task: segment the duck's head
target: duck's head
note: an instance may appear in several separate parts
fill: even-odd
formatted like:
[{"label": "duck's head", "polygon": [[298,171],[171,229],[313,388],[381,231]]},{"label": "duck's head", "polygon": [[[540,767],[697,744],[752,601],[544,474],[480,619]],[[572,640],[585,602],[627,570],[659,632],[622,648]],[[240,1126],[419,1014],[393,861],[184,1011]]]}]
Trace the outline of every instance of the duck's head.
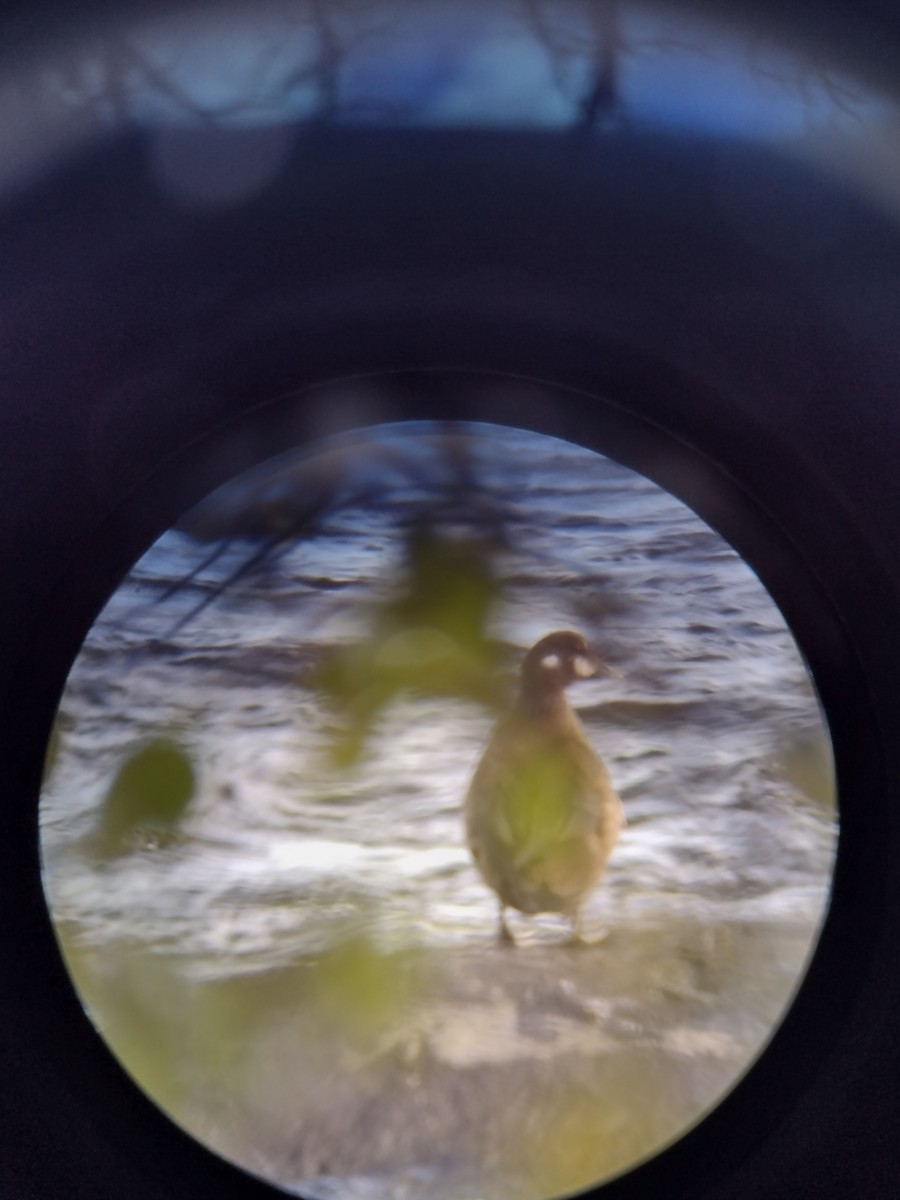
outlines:
[{"label": "duck's head", "polygon": [[611,670],[595,653],[581,634],[573,631],[557,631],[544,636],[528,651],[522,665],[522,691],[533,696],[560,693],[573,682],[603,674],[612,674]]}]

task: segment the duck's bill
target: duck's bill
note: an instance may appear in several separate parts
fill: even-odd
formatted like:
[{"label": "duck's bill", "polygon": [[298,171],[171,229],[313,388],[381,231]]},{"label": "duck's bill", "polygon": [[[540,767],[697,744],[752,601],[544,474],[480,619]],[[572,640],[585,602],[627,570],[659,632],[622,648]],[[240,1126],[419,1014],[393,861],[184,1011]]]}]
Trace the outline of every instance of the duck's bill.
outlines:
[{"label": "duck's bill", "polygon": [[584,679],[602,676],[613,678],[623,678],[623,673],[594,655],[578,655],[574,661],[574,670],[577,676]]}]

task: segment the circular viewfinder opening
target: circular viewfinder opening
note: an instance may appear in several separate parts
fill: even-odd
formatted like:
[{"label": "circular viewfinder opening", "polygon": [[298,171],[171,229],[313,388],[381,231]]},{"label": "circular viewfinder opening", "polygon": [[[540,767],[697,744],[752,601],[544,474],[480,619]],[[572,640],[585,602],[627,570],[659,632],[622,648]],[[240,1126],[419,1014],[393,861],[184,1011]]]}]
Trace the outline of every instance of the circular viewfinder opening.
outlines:
[{"label": "circular viewfinder opening", "polygon": [[838,831],[830,743],[812,679],[778,608],[739,554],[677,498],[619,463],[566,441],[493,424],[383,423],[282,456],[228,483],[187,513],[140,558],[96,620],[71,671],[62,699],[40,804],[43,881],[61,950],[87,1013],[127,1072],[160,1108],[211,1151],[285,1190],[314,1198],[545,1200],[622,1174],[682,1136],[734,1087],[763,1050],[800,985],[827,908]]}]

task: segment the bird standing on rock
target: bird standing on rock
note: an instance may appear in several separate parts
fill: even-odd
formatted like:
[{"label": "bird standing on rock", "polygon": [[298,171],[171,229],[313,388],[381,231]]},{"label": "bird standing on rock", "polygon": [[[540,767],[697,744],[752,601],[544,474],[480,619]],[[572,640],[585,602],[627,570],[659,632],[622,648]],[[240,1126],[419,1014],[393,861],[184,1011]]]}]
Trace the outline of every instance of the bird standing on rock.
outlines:
[{"label": "bird standing on rock", "polygon": [[542,638],[528,651],[522,664],[520,693],[512,709],[496,726],[473,776],[465,801],[466,835],[477,869],[500,899],[499,936],[501,942],[513,942],[504,914],[508,906],[527,914],[557,911],[572,921],[571,943],[580,943],[580,907],[601,877],[625,819],[607,769],[588,742],[583,726],[567,701],[565,689],[577,680],[613,672],[600,661],[579,633],[559,630]]}]

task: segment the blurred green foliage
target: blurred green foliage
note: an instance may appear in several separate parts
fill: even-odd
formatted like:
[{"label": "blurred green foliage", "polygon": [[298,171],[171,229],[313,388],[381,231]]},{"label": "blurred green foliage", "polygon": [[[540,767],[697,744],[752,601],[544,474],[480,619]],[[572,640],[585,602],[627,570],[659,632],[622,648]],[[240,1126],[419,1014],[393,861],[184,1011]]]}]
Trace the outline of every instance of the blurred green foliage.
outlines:
[{"label": "blurred green foliage", "polygon": [[327,949],[270,971],[196,978],[191,960],[132,942],[86,948],[73,929],[59,929],[69,968],[93,1018],[127,1071],[161,1108],[212,1149],[288,1188],[316,1174],[377,1176],[388,1190],[412,1162],[432,1173],[416,1194],[455,1198],[455,1166],[480,1179],[481,1195],[530,1200],[570,1193],[629,1168],[681,1133],[732,1085],[764,1043],[796,984],[796,967],[808,954],[810,930],[747,922],[724,927],[673,918],[658,925],[635,924],[561,966],[558,947],[534,945],[527,956],[442,946],[389,952],[348,926]]},{"label": "blurred green foliage", "polygon": [[508,824],[509,844],[515,847],[514,865],[526,865],[571,834],[573,811],[573,789],[579,784],[570,759],[570,747],[538,745],[530,748],[522,760],[519,770],[504,780],[504,801],[500,813],[492,807],[492,820],[502,819]]},{"label": "blurred green foliage", "polygon": [[410,691],[476,701],[497,708],[503,699],[496,671],[503,660],[502,646],[488,636],[488,625],[502,593],[493,568],[499,546],[491,538],[451,537],[422,519],[408,530],[404,542],[404,564],[397,588],[373,611],[368,638],[338,651],[314,672],[309,682],[327,698],[343,722],[331,748],[335,765],[348,766],[357,762],[377,720],[388,705],[400,695]]},{"label": "blurred green foliage", "polygon": [[833,759],[829,742],[823,734],[797,736],[785,741],[780,750],[778,766],[783,777],[827,814],[833,814],[836,808],[836,783]]},{"label": "blurred green foliage", "polygon": [[[267,1111],[269,1092],[283,1090],[298,1108],[306,1097],[305,1073],[314,1067],[350,1077],[363,1064],[378,1059],[420,999],[425,980],[418,956],[410,951],[382,952],[364,935],[347,936],[322,952],[280,968],[201,980],[192,979],[192,961],[126,941],[117,944],[114,955],[85,945],[71,928],[58,929],[67,966],[87,1011],[127,1072],[150,1098],[188,1131],[205,1140],[222,1141],[222,1152],[229,1153],[225,1128],[252,1135],[254,1110]],[[290,1110],[283,1110],[284,1120],[290,1124]]]},{"label": "blurred green foliage", "polygon": [[673,1115],[679,1108],[690,1111],[690,1104],[675,1097],[672,1065],[664,1059],[637,1053],[627,1056],[613,1055],[595,1068],[594,1078],[571,1079],[566,1087],[552,1085],[526,1118],[527,1126],[518,1138],[510,1137],[505,1147],[506,1172],[519,1174],[522,1200],[541,1200],[582,1190],[637,1164],[676,1131]]},{"label": "blurred green foliage", "polygon": [[67,930],[59,929],[66,964],[81,998],[96,1027],[135,1082],[158,1105],[179,1120],[190,1093],[190,1079],[197,1061],[185,1062],[186,1038],[187,990],[177,964],[166,955],[150,953],[137,944],[124,941],[116,945],[114,954],[83,945],[75,936],[66,936]]},{"label": "blurred green foliage", "polygon": [[350,1040],[358,1046],[375,1044],[382,1033],[401,1022],[418,995],[421,984],[417,973],[418,959],[412,951],[387,953],[379,951],[366,936],[353,936],[335,944],[310,964],[306,982],[304,1001],[311,1006],[312,1022],[322,1031],[327,1030],[340,1041]]},{"label": "blurred green foliage", "polygon": [[196,783],[194,768],[188,754],[172,740],[160,737],[144,744],[122,764],[104,800],[94,838],[93,850],[100,858],[113,858],[144,845],[166,845],[173,840],[184,812],[195,791]]}]

